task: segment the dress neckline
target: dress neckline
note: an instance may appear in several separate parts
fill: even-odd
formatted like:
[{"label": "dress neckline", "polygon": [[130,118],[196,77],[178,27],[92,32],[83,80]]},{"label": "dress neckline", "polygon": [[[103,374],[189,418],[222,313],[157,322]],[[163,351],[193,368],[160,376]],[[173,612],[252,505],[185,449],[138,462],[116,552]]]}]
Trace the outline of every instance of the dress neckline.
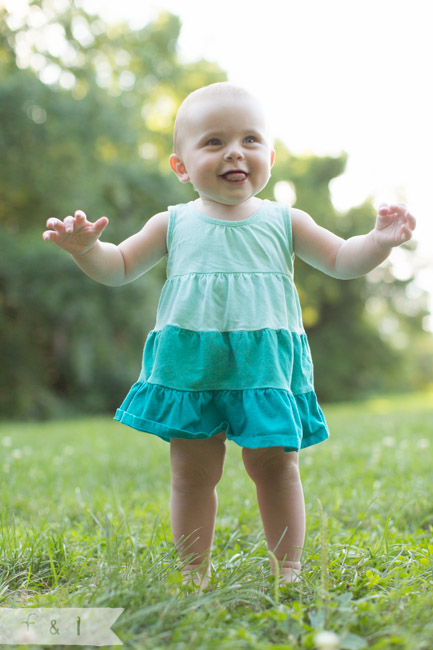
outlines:
[{"label": "dress neckline", "polygon": [[265,210],[268,200],[264,199],[260,208],[254,213],[248,217],[244,219],[238,220],[224,220],[211,217],[208,216],[203,213],[195,206],[195,202],[191,201],[189,204],[192,208],[195,215],[202,220],[213,224],[232,227],[237,227],[247,225],[256,220],[260,217],[262,212]]}]

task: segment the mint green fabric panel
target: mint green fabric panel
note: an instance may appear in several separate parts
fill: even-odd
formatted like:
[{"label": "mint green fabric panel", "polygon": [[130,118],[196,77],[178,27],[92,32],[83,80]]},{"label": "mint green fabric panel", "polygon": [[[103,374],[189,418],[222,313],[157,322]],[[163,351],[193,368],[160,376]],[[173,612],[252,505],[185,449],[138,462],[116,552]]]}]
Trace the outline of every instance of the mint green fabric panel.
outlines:
[{"label": "mint green fabric panel", "polygon": [[187,330],[174,326],[167,326],[163,330],[150,332],[144,350],[143,367],[139,380],[177,389],[195,391],[228,389],[233,390],[273,387],[288,390],[295,394],[313,391],[313,368],[308,343],[305,334],[298,334],[283,330],[236,331],[232,332],[204,331],[198,332]]},{"label": "mint green fabric panel", "polygon": [[288,275],[276,273],[235,273],[231,274],[217,273],[196,273],[185,276],[174,276],[165,283],[160,298],[155,329],[160,331],[167,325],[175,325],[181,328],[197,331],[212,330],[223,331],[273,329],[285,329],[298,333],[303,333],[301,311],[297,294],[292,281]]},{"label": "mint green fabric panel", "polygon": [[[168,248],[167,267],[167,277],[191,273],[234,272],[249,272],[253,271],[293,273],[293,254],[289,207],[265,200],[261,209],[249,218],[241,221],[229,221],[213,219],[201,214],[192,202],[168,208],[170,214],[167,241]],[[200,250],[205,254],[196,254]]]}]

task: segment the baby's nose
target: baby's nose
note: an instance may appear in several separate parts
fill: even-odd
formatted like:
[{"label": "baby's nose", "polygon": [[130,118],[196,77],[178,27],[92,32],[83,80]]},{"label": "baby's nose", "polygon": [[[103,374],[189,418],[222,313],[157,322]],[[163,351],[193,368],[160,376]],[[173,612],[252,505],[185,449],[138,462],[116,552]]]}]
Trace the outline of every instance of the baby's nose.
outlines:
[{"label": "baby's nose", "polygon": [[234,145],[230,145],[226,150],[224,155],[225,159],[231,160],[235,159],[239,160],[244,158],[244,155],[242,150],[240,146]]}]

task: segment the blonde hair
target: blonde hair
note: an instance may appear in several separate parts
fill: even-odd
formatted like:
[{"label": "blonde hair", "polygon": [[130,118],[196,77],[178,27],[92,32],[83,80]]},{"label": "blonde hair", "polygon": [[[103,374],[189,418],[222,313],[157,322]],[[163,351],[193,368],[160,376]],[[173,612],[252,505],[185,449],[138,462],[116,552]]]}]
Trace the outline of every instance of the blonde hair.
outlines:
[{"label": "blonde hair", "polygon": [[173,135],[173,152],[179,154],[180,150],[180,144],[182,127],[189,108],[192,104],[202,99],[212,97],[222,97],[226,96],[235,97],[250,97],[259,103],[258,99],[243,87],[235,85],[229,82],[218,82],[199,88],[189,94],[183,101],[178,110],[175,121]]}]

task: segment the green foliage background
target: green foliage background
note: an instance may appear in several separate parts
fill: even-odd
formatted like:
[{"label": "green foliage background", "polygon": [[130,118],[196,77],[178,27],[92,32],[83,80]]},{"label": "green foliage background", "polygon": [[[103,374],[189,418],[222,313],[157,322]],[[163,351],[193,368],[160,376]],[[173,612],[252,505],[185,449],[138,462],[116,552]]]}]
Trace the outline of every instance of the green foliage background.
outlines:
[{"label": "green foliage background", "polygon": [[[113,411],[139,373],[141,352],[146,334],[153,326],[159,294],[166,273],[163,261],[137,282],[117,289],[100,286],[84,276],[67,255],[42,241],[41,234],[48,216],[64,217],[80,207],[93,219],[106,214],[111,220],[104,237],[116,243],[140,229],[148,218],[169,205],[195,198],[193,190],[179,183],[167,166],[175,111],[185,95],[197,87],[227,78],[216,64],[203,60],[187,65],[180,60],[176,46],[181,26],[178,18],[165,12],[144,28],[133,32],[125,25],[105,25],[99,16],[88,14],[73,1],[63,14],[56,14],[49,0],[39,0],[31,4],[31,12],[63,30],[66,53],[54,56],[49,44],[35,38],[34,19],[12,29],[6,9],[0,10],[0,356],[0,414],[8,418],[41,418],[83,412]],[[328,278],[298,261],[296,265],[296,280],[304,312],[304,320],[315,360],[317,393],[322,400],[341,400],[380,391],[418,389],[432,381],[433,349],[431,337],[421,330],[426,306],[425,295],[409,300],[406,290],[412,281],[396,281],[390,264],[376,271],[374,284],[365,278],[344,282]],[[330,200],[329,182],[344,171],[347,157],[293,156],[281,141],[276,143],[277,156],[272,178],[261,196],[273,199],[276,182],[289,179],[296,191],[296,205],[310,213],[320,224],[345,237],[369,231],[374,225],[375,212],[370,200],[343,215],[336,212]],[[390,315],[406,345],[395,346],[380,324]],[[374,317],[364,308],[372,296],[379,300],[380,311]],[[23,64],[20,46],[26,41],[33,53]],[[41,81],[48,68],[56,79],[49,84]],[[77,24],[87,37],[77,40]]]}]

